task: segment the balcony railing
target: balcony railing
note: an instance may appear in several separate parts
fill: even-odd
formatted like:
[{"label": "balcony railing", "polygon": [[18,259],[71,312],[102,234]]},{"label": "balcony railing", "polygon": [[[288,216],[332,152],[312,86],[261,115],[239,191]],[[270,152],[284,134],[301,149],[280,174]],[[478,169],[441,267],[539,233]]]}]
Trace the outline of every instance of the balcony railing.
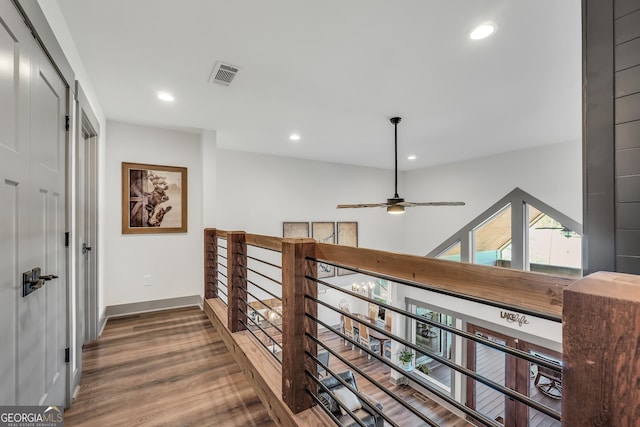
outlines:
[{"label": "balcony railing", "polygon": [[[640,288],[637,276],[600,273],[577,281],[562,277],[364,249],[317,243],[311,239],[289,239],[209,229],[205,231],[205,298],[209,316],[232,335],[249,337],[273,357],[276,374],[268,374],[255,360],[256,354],[243,355],[247,375],[280,376],[279,387],[270,386],[276,400],[286,405],[285,411],[274,410],[274,416],[295,424],[295,415],[314,407],[314,416],[323,416],[340,425],[443,425],[447,416],[463,418],[476,425],[561,425],[574,425],[573,420],[587,420],[581,407],[586,397],[601,402],[602,395],[618,395],[616,390],[599,390],[599,396],[582,386],[599,383],[597,377],[606,377],[601,365],[596,371],[592,365],[614,361],[611,349],[605,350],[602,340],[630,351],[616,357],[631,361],[636,350],[625,335],[624,345],[612,338],[622,333],[615,328],[606,328],[596,338],[567,320],[576,318],[582,324],[600,324],[604,313],[617,314],[608,295],[600,295],[596,288],[615,282],[615,295],[626,295]],[[564,322],[562,345],[564,356],[555,350],[486,331],[487,322],[475,326],[473,316],[448,316],[444,313],[478,309],[499,314],[507,321],[529,324],[542,335],[560,336],[560,322]],[[626,301],[635,329],[639,329],[638,293],[633,293],[632,301]],[[442,312],[418,310],[409,302],[418,299]],[[603,353],[584,355],[589,343],[596,340]],[[424,394],[441,405],[438,411],[423,403]],[[319,278],[326,269],[340,272],[336,279]],[[411,366],[402,366],[399,353],[407,351]],[[577,365],[592,373],[586,378],[575,373]],[[599,308],[598,316],[585,317],[588,307]],[[409,383],[417,391],[410,396],[401,384]],[[258,393],[272,408],[279,404]],[[563,298],[564,290],[575,305],[567,305]],[[386,287],[383,299],[373,288]],[[264,393],[269,386],[257,380]],[[383,310],[386,321],[377,318]]]}]

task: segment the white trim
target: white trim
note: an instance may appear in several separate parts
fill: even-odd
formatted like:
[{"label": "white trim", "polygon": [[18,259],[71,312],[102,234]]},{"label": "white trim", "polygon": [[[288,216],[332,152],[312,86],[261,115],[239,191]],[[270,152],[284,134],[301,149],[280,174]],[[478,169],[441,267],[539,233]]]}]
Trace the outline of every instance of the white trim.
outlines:
[{"label": "white trim", "polygon": [[202,310],[203,301],[201,295],[193,295],[181,297],[133,303],[109,306],[105,308],[106,319],[110,318],[155,311],[192,306],[199,306]]}]

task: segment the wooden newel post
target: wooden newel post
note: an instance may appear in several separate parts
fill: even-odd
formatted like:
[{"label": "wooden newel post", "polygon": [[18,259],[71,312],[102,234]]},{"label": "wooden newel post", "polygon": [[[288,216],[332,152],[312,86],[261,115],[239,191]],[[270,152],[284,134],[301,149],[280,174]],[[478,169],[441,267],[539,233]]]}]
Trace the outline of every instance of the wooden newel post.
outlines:
[{"label": "wooden newel post", "polygon": [[228,326],[231,332],[235,332],[246,329],[247,317],[246,313],[247,309],[246,305],[247,301],[247,253],[245,233],[240,231],[227,232],[227,263],[228,305]]},{"label": "wooden newel post", "polygon": [[205,299],[218,298],[218,249],[216,232],[216,228],[208,228],[204,230],[204,295]]},{"label": "wooden newel post", "polygon": [[615,273],[599,272],[588,276],[570,285],[565,289],[563,299],[563,378],[562,425],[567,426],[637,426],[640,412],[640,310],[640,276]]},{"label": "wooden newel post", "polygon": [[282,396],[284,401],[294,413],[298,413],[313,406],[313,400],[305,389],[314,390],[315,383],[305,375],[305,370],[309,370],[313,375],[317,376],[317,365],[305,355],[305,350],[312,354],[317,355],[317,344],[306,338],[305,333],[317,337],[317,324],[305,316],[305,312],[317,317],[317,303],[305,299],[305,294],[317,299],[317,285],[314,281],[306,279],[304,275],[316,278],[317,272],[316,263],[306,258],[315,256],[315,239],[284,239],[282,245],[282,271],[283,323]]}]

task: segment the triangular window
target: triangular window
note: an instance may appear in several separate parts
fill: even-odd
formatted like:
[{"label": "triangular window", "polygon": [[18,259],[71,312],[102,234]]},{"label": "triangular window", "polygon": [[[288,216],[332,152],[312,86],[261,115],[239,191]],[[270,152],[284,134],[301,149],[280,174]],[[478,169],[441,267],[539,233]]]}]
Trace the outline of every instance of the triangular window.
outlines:
[{"label": "triangular window", "polygon": [[575,277],[581,277],[581,225],[555,209],[517,188],[465,226],[427,255],[438,258],[502,267],[543,272],[551,274]]}]

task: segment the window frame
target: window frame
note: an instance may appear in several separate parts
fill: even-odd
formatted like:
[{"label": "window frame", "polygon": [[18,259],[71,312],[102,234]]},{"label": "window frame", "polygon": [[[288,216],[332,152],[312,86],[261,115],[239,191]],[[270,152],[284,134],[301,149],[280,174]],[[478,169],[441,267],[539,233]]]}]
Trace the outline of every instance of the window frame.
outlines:
[{"label": "window frame", "polygon": [[438,258],[459,243],[461,247],[460,254],[460,262],[474,263],[475,255],[474,231],[480,227],[509,205],[511,206],[511,239],[512,253],[511,268],[519,270],[529,270],[529,210],[526,205],[530,205],[558,221],[568,229],[582,236],[582,225],[556,209],[518,188],[515,189],[483,212],[426,255],[429,257]]}]

